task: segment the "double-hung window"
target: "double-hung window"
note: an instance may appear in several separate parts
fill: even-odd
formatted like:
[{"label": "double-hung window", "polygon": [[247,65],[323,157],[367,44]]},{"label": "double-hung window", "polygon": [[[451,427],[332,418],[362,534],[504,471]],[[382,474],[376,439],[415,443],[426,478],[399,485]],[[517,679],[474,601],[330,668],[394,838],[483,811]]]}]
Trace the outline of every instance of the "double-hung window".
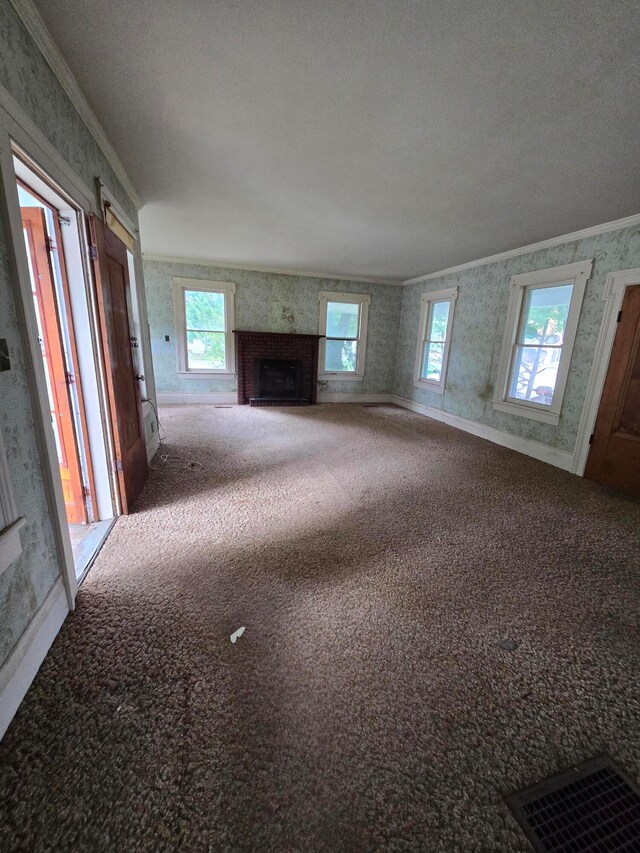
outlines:
[{"label": "double-hung window", "polygon": [[505,333],[500,361],[494,406],[497,410],[517,414],[554,425],[558,424],[586,283],[591,273],[593,261],[589,260],[550,269],[517,275],[512,278]]},{"label": "double-hung window", "polygon": [[319,333],[323,336],[320,342],[319,365],[320,379],[362,380],[364,376],[368,311],[370,296],[366,294],[319,292],[319,314],[320,320]]},{"label": "double-hung window", "polygon": [[235,357],[233,329],[235,284],[230,283],[181,278],[173,278],[176,314],[178,367],[179,374],[194,378],[235,373]]},{"label": "double-hung window", "polygon": [[440,393],[444,393],[455,302],[457,297],[457,288],[422,294],[420,321],[414,376],[414,386]]}]

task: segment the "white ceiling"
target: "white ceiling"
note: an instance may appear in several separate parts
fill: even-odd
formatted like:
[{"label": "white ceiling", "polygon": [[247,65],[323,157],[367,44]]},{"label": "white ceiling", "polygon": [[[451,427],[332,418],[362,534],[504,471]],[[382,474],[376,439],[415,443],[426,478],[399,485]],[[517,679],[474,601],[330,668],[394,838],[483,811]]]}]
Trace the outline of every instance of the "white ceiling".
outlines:
[{"label": "white ceiling", "polygon": [[219,260],[234,264],[401,280],[639,212],[640,28],[637,2],[578,0],[251,0],[36,0],[39,9],[143,199],[140,218],[143,244],[146,253]]}]

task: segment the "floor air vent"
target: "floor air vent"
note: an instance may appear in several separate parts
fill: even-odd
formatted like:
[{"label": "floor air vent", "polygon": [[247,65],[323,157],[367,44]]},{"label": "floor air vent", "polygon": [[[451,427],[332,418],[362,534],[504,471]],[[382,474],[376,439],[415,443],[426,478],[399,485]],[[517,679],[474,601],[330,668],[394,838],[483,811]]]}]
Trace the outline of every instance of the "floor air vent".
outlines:
[{"label": "floor air vent", "polygon": [[576,853],[587,851],[640,851],[640,792],[625,774],[620,771],[609,757],[602,756],[587,761],[514,795],[507,797],[507,803],[536,851],[558,851]]}]

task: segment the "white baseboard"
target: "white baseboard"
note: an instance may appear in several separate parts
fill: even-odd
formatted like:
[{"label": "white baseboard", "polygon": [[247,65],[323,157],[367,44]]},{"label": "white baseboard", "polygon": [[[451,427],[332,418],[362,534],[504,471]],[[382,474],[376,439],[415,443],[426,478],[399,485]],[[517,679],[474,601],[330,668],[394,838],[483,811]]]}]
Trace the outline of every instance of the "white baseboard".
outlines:
[{"label": "white baseboard", "polygon": [[348,393],[330,393],[318,392],[318,403],[387,403],[391,402],[391,396],[387,394]]},{"label": "white baseboard", "polygon": [[202,404],[237,404],[237,396],[236,392],[195,392],[193,393],[158,393],[157,396],[158,405],[179,405]]},{"label": "white baseboard", "polygon": [[7,659],[0,669],[0,739],[3,736],[24,697],[69,611],[66,595],[62,579],[58,578],[39,609],[34,616]]},{"label": "white baseboard", "polygon": [[517,436],[502,430],[470,420],[461,416],[437,409],[400,396],[390,395],[390,401],[398,405],[495,443],[568,471],[572,470],[574,459],[574,454],[559,450],[544,444]]},{"label": "white baseboard", "polygon": [[[237,404],[237,396],[235,392],[207,392],[205,393],[158,393],[158,405],[216,404]],[[391,401],[390,394],[341,393],[327,393],[319,392],[318,397],[318,402],[357,403],[369,403],[374,402],[387,403]]]},{"label": "white baseboard", "polygon": [[157,428],[146,445],[148,462],[150,463],[160,446],[160,442],[159,433]]}]

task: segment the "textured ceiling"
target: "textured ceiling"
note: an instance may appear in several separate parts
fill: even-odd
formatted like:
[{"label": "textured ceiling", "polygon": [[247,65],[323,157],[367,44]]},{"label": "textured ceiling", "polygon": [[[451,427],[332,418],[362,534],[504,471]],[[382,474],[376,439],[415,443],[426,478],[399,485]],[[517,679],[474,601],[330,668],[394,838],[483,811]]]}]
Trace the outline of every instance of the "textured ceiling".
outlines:
[{"label": "textured ceiling", "polygon": [[143,199],[140,224],[145,252],[220,260],[235,264],[394,279],[404,279],[640,212],[639,148],[640,28],[637,2],[575,0],[410,2],[406,0],[263,0],[259,2],[186,0],[36,0],[39,9]]}]

